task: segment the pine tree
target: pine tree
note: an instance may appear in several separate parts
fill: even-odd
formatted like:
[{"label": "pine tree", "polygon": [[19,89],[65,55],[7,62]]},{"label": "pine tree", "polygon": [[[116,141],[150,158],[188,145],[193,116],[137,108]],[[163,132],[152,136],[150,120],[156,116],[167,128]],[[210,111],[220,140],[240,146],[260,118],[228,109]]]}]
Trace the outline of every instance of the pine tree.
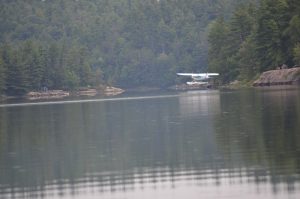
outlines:
[{"label": "pine tree", "polygon": [[289,65],[296,64],[295,62],[294,53],[296,46],[300,41],[300,1],[296,0],[287,0],[288,7],[289,13],[288,11],[289,19],[288,26],[284,31],[283,33],[285,38],[286,50],[287,48],[288,63]]},{"label": "pine tree", "polygon": [[300,43],[299,43],[294,47],[293,51],[293,55],[295,64],[299,66],[300,64]]},{"label": "pine tree", "polygon": [[230,34],[229,33],[230,45],[231,43],[233,49],[238,49],[240,46],[248,37],[253,31],[253,27],[255,22],[254,16],[255,12],[255,9],[253,4],[246,4],[248,5],[243,5],[239,7],[237,7],[232,16],[229,22]]},{"label": "pine tree", "polygon": [[39,48],[37,44],[35,42],[31,41],[26,41],[22,49],[22,61],[24,65],[24,72],[29,74],[25,75],[28,79],[28,87],[31,89],[35,90],[39,90],[41,87],[41,81],[43,73],[42,65],[41,60],[42,59],[40,54],[39,53]]},{"label": "pine tree", "polygon": [[62,88],[63,86],[64,77],[65,73],[64,69],[62,65],[63,61],[63,55],[62,57],[63,52],[62,47],[55,43],[51,45],[48,50],[48,55],[47,66],[45,69],[45,75],[49,81],[48,83],[49,83],[48,87],[57,89],[58,88]]},{"label": "pine tree", "polygon": [[29,88],[28,77],[28,71],[26,71],[26,65],[22,60],[21,54],[18,50],[13,50],[8,54],[9,56],[9,62],[6,63],[7,70],[6,81],[6,93],[10,95],[23,95],[27,92]]},{"label": "pine tree", "polygon": [[228,48],[229,44],[229,39],[228,41],[230,30],[227,23],[225,22],[223,18],[219,18],[211,24],[210,28],[209,37],[210,48],[209,49],[209,70],[215,72],[220,73],[220,77],[221,82],[226,83],[231,81],[235,77],[237,72],[236,70],[236,66],[235,66],[231,64],[235,61],[231,58],[233,57],[230,49]]},{"label": "pine tree", "polygon": [[284,30],[287,26],[288,20],[287,21],[288,6],[285,0],[263,0],[258,11],[258,19],[257,23],[258,25],[256,37],[257,55],[260,62],[261,67],[260,71],[263,71],[273,69],[278,66],[285,63],[287,60],[286,56],[285,41],[282,34]]},{"label": "pine tree", "polygon": [[238,61],[239,75],[239,79],[241,80],[248,81],[253,79],[259,72],[259,65],[256,54],[256,48],[254,40],[254,36],[249,36],[241,45],[237,54],[236,57]]}]

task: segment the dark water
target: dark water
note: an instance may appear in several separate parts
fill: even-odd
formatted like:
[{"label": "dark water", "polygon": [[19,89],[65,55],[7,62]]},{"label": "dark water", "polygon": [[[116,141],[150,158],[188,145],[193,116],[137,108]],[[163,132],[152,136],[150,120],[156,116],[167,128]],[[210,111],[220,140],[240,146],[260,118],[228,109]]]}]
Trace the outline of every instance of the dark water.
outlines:
[{"label": "dark water", "polygon": [[188,92],[155,96],[69,102],[63,103],[9,105],[11,106],[0,105],[0,198],[81,198],[146,199],[197,198],[300,198],[300,89],[288,90],[250,90],[229,92],[209,91]]}]

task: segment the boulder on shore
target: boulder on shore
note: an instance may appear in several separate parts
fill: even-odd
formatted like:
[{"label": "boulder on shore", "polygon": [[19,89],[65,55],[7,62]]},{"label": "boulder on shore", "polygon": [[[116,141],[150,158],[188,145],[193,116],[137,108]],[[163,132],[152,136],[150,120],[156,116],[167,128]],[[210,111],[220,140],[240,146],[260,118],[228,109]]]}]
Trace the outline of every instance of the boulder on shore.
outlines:
[{"label": "boulder on shore", "polygon": [[112,96],[120,94],[124,92],[124,90],[122,89],[110,86],[106,86],[103,90],[103,94],[107,96]]},{"label": "boulder on shore", "polygon": [[258,86],[264,86],[283,85],[300,85],[300,67],[296,67],[298,68],[283,69],[273,70],[267,71],[262,73],[259,78],[255,81],[254,80],[253,86],[257,87]]},{"label": "boulder on shore", "polygon": [[85,89],[81,89],[76,92],[75,91],[75,96],[94,96],[98,94],[98,91],[96,89],[92,88],[87,88]]}]

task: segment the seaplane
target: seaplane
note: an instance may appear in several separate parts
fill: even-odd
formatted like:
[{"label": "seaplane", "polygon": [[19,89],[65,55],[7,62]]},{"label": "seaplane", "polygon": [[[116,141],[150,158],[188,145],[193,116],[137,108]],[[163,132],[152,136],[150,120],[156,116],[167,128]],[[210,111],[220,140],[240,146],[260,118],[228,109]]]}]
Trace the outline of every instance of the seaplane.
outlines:
[{"label": "seaplane", "polygon": [[185,82],[189,85],[204,85],[208,84],[208,83],[207,79],[208,80],[214,77],[214,76],[218,76],[220,74],[216,73],[177,73],[177,75],[182,76],[187,76],[192,78],[194,80],[190,82]]}]

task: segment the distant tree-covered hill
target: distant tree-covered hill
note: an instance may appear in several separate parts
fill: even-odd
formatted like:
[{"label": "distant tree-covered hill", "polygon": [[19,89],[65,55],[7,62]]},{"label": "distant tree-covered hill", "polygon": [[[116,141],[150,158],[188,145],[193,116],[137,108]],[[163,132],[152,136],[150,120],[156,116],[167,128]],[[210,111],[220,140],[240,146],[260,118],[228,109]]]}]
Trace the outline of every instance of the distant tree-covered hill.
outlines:
[{"label": "distant tree-covered hill", "polygon": [[175,83],[176,78],[175,74],[180,71],[193,72],[205,72],[207,68],[207,54],[208,50],[207,33],[208,24],[220,17],[226,20],[230,17],[235,7],[251,0],[83,0],[42,0],[38,1],[6,0],[0,0],[0,91],[9,94],[21,94],[31,90],[37,90],[42,87],[71,89],[81,86],[94,85],[105,83],[127,87],[148,86],[165,87]]}]

